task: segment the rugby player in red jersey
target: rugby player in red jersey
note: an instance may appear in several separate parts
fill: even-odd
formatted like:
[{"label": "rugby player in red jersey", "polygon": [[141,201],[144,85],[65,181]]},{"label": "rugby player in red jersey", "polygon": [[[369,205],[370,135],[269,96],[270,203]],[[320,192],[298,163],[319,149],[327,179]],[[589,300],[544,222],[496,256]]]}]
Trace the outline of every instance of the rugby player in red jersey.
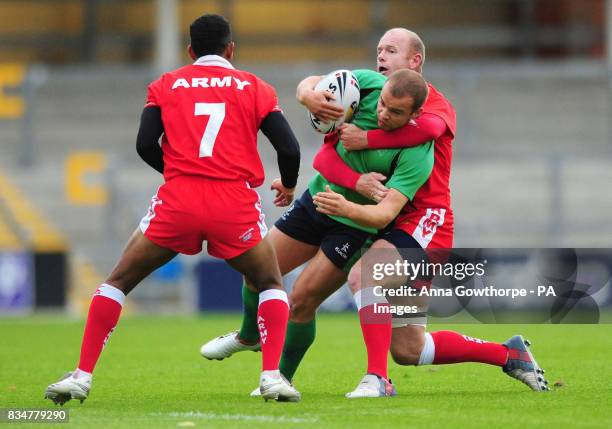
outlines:
[{"label": "rugby player in red jersey", "polygon": [[189,255],[199,253],[205,240],[209,254],[226,260],[231,266],[245,275],[259,292],[258,321],[262,352],[261,395],[266,399],[297,401],[300,395],[280,374],[278,367],[284,343],[289,311],[287,295],[283,289],[276,254],[268,238],[259,196],[254,189],[264,182],[264,171],[257,149],[257,132],[261,129],[277,151],[281,178],[273,182],[277,205],[288,205],[292,200],[298,174],[300,153],[298,143],[279,107],[275,89],[253,74],[235,69],[230,62],[235,51],[229,23],[220,15],[204,15],[191,23],[189,53],[195,63],[164,74],[150,85],[137,139],[137,150],[144,160],[164,175],[164,183],[152,199],[149,210],[130,239],[116,267],[95,293],[90,306],[77,369],[47,388],[45,397],[60,405],[72,399],[86,400],[91,386],[92,374],[101,352],[118,321],[125,297],[142,279],[180,253]]},{"label": "rugby player in red jersey", "polygon": [[[426,332],[426,312],[421,311],[399,318],[373,314],[374,304],[369,290],[370,299],[365,299],[365,279],[361,278],[362,259],[353,266],[349,275],[349,285],[355,295],[368,356],[368,365],[366,375],[354,391],[346,395],[350,398],[388,396],[392,389],[387,376],[387,355],[390,348],[394,361],[403,365],[446,364],[464,362],[480,362],[502,367],[504,372],[528,385],[534,391],[548,390],[547,383],[540,368],[528,348],[529,344],[518,334],[502,344],[476,339],[451,331]],[[431,176],[402,211],[391,230],[381,235],[372,247],[372,251],[379,249],[433,248],[450,249],[453,244],[454,226],[449,184],[452,154],[452,144],[456,128],[455,112],[451,104],[433,85],[429,84],[429,96],[423,107],[423,114],[403,127],[393,131],[375,130],[363,131],[352,125],[345,125],[340,130],[343,145],[349,150],[394,148],[418,145],[433,139],[435,160]],[[373,172],[362,176],[345,164],[334,149],[338,139],[328,138],[313,162],[316,169],[330,182],[358,191],[374,201],[380,201],[386,194],[386,189],[378,180],[386,178]],[[379,42],[377,52],[377,70],[386,76],[399,69],[407,68],[421,73],[425,57],[425,46],[417,34],[402,28],[395,28],[386,32]],[[322,213],[352,218],[356,222],[382,228],[388,224],[384,206],[358,206],[345,200],[341,195],[328,191],[314,197],[314,202]],[[327,99],[320,96],[310,98],[308,107],[324,119],[335,119],[339,113]],[[419,308],[426,310],[426,305]]]}]

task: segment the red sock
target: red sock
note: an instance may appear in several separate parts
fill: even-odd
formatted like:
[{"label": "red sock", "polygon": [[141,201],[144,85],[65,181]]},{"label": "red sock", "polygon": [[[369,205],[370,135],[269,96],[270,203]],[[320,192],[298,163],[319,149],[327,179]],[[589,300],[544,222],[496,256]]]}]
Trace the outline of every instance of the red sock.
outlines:
[{"label": "red sock", "polygon": [[505,366],[508,356],[508,350],[504,345],[470,337],[451,331],[439,331],[430,333],[435,346],[435,355],[433,360],[433,364],[447,364],[465,362],[477,362],[500,366]]},{"label": "red sock", "polygon": [[103,284],[97,289],[91,302],[83,338],[78,369],[88,373],[92,373],[100,355],[110,335],[114,329],[118,321],[125,296],[119,289],[109,285]]},{"label": "red sock", "polygon": [[259,295],[259,303],[257,320],[260,334],[262,353],[262,371],[274,370],[278,370],[281,356],[285,341],[286,332],[289,315],[289,309],[286,291],[274,289],[262,291]]},{"label": "red sock", "polygon": [[374,304],[364,307],[359,310],[359,315],[362,332],[367,351],[368,359],[367,373],[371,373],[388,379],[388,355],[391,343],[392,329],[392,315],[383,311],[388,309],[390,304],[386,303],[384,304]]}]

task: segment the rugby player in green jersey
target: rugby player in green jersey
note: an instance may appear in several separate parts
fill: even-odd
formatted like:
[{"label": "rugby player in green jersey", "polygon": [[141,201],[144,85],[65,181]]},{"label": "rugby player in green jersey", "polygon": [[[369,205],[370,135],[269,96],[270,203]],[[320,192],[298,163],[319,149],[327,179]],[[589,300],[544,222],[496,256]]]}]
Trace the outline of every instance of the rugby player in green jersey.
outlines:
[{"label": "rugby player in green jersey", "polygon": [[[358,193],[333,185],[318,174],[309,182],[309,188],[281,217],[270,231],[270,238],[276,250],[281,273],[286,274],[304,263],[309,262],[295,282],[290,298],[291,313],[286,342],[281,363],[281,373],[291,381],[301,360],[315,338],[315,312],[319,305],[345,282],[347,272],[359,251],[371,235],[378,231],[374,228],[360,225],[346,218],[332,217],[318,213],[312,199],[312,195],[329,187],[342,194],[349,200],[359,204],[371,202]],[[418,115],[427,95],[427,84],[418,73],[408,70],[403,70],[391,75],[387,83],[384,75],[368,70],[356,70],[355,74],[363,94],[358,112],[352,121],[363,129],[374,129],[381,125],[389,129],[400,127]],[[365,172],[376,171],[390,178],[386,185],[390,190],[380,203],[393,208],[389,222],[398,214],[406,202],[410,200],[430,175],[433,164],[433,142],[411,148],[348,152],[341,145],[337,145],[338,154],[354,169]],[[201,348],[202,355],[209,359],[222,359],[242,350],[257,350],[259,346],[259,335],[256,318],[257,294],[246,284],[243,288],[244,314],[242,328],[238,331],[213,339]],[[377,110],[382,89],[382,103],[390,107],[394,119],[381,124]]]},{"label": "rugby player in green jersey", "polygon": [[[376,172],[390,178],[386,183],[386,189],[391,190],[381,202],[383,206],[393,207],[387,214],[394,214],[396,205],[401,203],[400,208],[413,198],[414,194],[427,179],[433,166],[433,141],[407,149],[388,149],[357,151],[347,151],[341,143],[336,146],[336,150],[344,162],[360,173]],[[368,130],[379,128],[389,130],[401,127],[420,112],[421,108],[411,113],[409,107],[412,102],[420,107],[420,95],[427,95],[427,89],[423,90],[419,86],[422,78],[418,77],[416,72],[405,70],[398,71],[388,78],[392,81],[381,90],[386,80],[385,76],[370,70],[354,70],[353,73],[359,82],[362,94],[367,94],[360,102],[359,109],[352,122],[357,127]],[[372,203],[372,198],[367,198],[355,191],[331,183],[320,174],[316,174],[309,183],[309,192],[313,196],[329,187],[332,191],[344,196],[347,200],[360,205]],[[358,223],[347,217],[329,215],[332,219],[349,226],[369,232],[373,234],[378,232],[378,228],[364,222]],[[385,109],[385,116],[389,111],[392,115],[384,122],[380,122],[378,109]],[[385,221],[385,225],[391,222],[399,211]]]}]

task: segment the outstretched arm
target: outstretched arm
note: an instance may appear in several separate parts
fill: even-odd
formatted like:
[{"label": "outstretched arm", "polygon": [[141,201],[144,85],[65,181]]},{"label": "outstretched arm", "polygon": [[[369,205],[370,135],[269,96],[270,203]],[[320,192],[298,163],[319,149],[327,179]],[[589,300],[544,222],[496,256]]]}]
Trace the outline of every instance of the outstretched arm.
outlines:
[{"label": "outstretched arm", "polygon": [[377,149],[390,148],[410,147],[419,145],[438,138],[446,132],[447,125],[441,117],[437,115],[429,113],[424,113],[401,128],[390,131],[386,131],[378,129],[367,131],[362,130],[351,124],[347,124],[340,127],[342,143],[347,150]]},{"label": "outstretched arm", "polygon": [[315,156],[313,163],[313,167],[322,174],[324,178],[330,182],[348,189],[354,190],[369,199],[375,201],[379,201],[384,198],[388,190],[382,183],[387,178],[383,175],[376,172],[361,174],[355,171],[345,163],[336,151],[336,143],[324,143]]},{"label": "outstretched arm", "polygon": [[322,174],[328,181],[351,190],[355,190],[360,174],[347,165],[341,158],[337,152],[335,143],[325,143],[320,148],[313,160],[313,168]]},{"label": "outstretched arm", "polygon": [[332,191],[328,186],[325,192],[320,192],[315,195],[313,199],[318,211],[324,214],[338,216],[348,218],[365,227],[372,227],[378,229],[382,229],[395,219],[408,200],[408,198],[400,192],[391,188],[385,198],[376,205],[362,205],[351,202],[345,199],[342,195]]}]

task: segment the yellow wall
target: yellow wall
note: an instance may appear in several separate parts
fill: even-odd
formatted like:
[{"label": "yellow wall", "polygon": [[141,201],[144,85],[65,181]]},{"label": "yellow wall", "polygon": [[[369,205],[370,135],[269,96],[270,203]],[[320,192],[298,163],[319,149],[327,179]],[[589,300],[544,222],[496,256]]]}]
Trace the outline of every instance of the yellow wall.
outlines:
[{"label": "yellow wall", "polygon": [[[236,0],[229,2],[218,0],[181,0],[179,13],[180,25],[186,41],[190,22],[203,13],[227,13],[232,21],[235,37],[240,44],[238,52],[242,60],[260,59],[290,61],[298,59],[335,60],[340,55],[347,59],[364,59],[370,57],[372,47],[365,43],[370,31],[370,14],[375,0]],[[0,2],[0,37],[21,37],[25,39],[68,37],[74,42],[72,47],[55,44],[45,48],[32,41],[27,49],[0,44],[0,61],[12,60],[66,62],[79,60],[78,42],[83,30],[83,0],[65,0],[45,1],[24,0]],[[155,0],[130,0],[99,3],[97,26],[102,39],[114,43],[99,44],[97,55],[101,62],[150,61],[152,34],[155,28]],[[390,1],[383,27],[402,26],[417,29],[445,26],[493,25],[503,23],[505,10],[503,2],[489,2],[486,7],[473,0],[398,0]],[[135,49],[134,38],[146,42]],[[318,42],[322,38],[331,38],[332,42],[325,44]],[[336,36],[341,36],[343,41],[332,41]]]},{"label": "yellow wall", "polygon": [[25,35],[29,36],[44,35],[53,33],[64,36],[69,35],[78,35],[81,31],[83,10],[81,1],[75,0],[40,2],[24,0],[18,1],[0,2],[0,37]]},{"label": "yellow wall", "polygon": [[398,26],[411,28],[443,26],[468,26],[481,25],[494,26],[504,23],[505,3],[497,1],[488,1],[484,7],[484,1],[464,0],[422,0],[412,0],[410,1],[398,1],[389,3],[388,22],[390,27]]}]

